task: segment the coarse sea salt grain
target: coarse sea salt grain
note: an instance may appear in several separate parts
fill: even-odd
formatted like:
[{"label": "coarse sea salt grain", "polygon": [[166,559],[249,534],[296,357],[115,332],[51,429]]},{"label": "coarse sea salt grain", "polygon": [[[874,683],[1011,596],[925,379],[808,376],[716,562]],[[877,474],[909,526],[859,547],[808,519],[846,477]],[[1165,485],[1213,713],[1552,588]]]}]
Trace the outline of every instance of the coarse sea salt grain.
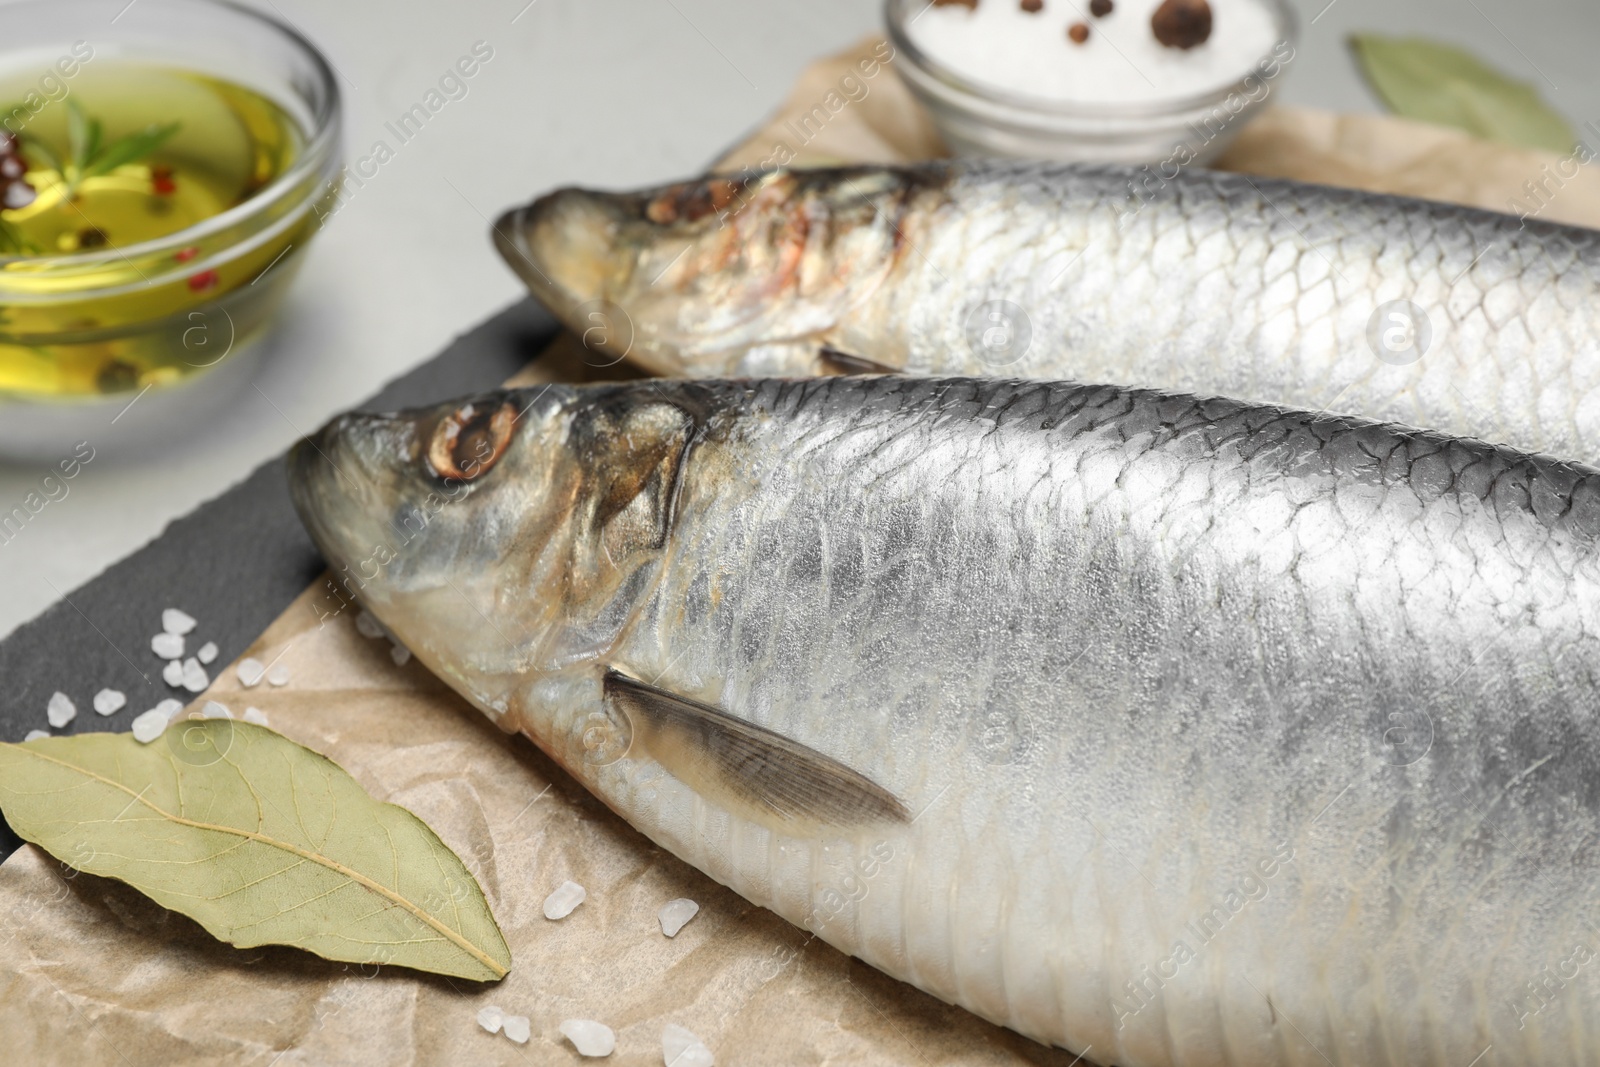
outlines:
[{"label": "coarse sea salt grain", "polygon": [[401,644],[395,643],[390,648],[390,656],[395,665],[401,667],[405,666],[413,656],[410,650]]},{"label": "coarse sea salt grain", "polygon": [[95,694],[93,701],[94,711],[103,716],[110,716],[125,706],[127,702],[125,694],[120,691],[109,688],[104,688]]},{"label": "coarse sea salt grain", "polygon": [[76,717],[77,711],[73,702],[63,692],[57,691],[50,697],[47,706],[47,718],[51,726],[58,729],[64,727]]},{"label": "coarse sea salt grain", "polygon": [[499,1032],[504,1020],[504,1014],[498,1007],[490,1005],[483,1008],[477,1013],[477,1021],[482,1028],[491,1034]]},{"label": "coarse sea salt grain", "polygon": [[608,1056],[615,1050],[615,1036],[613,1031],[605,1025],[591,1020],[571,1019],[562,1021],[559,1030],[574,1046],[581,1055],[587,1057],[601,1057]]},{"label": "coarse sea salt grain", "polygon": [[199,648],[197,652],[197,657],[202,664],[209,664],[217,658],[219,651],[218,646],[213,642],[208,641]]},{"label": "coarse sea salt grain", "polygon": [[181,687],[183,683],[183,666],[182,661],[175,659],[168,662],[163,668],[162,676],[167,685],[174,687]]},{"label": "coarse sea salt grain", "polygon": [[[1090,103],[1127,103],[1184,97],[1222,88],[1240,80],[1273,51],[1279,33],[1272,13],[1262,0],[1211,0],[1215,25],[1208,41],[1189,49],[1165,47],[1155,38],[1150,19],[1162,0],[1118,0],[1107,17],[1086,19],[1080,5],[1047,0],[1040,13],[1025,12],[1015,0],[983,0],[972,10],[960,4],[942,4],[923,11],[906,27],[909,37],[927,56],[975,82],[1033,98]],[[1067,40],[1068,26],[1082,20],[1089,26],[1089,36],[1082,45]],[[1279,63],[1293,56],[1286,50]]]},{"label": "coarse sea salt grain", "polygon": [[694,901],[685,897],[668,901],[658,912],[658,918],[664,935],[669,938],[675,937],[681,930],[698,913],[699,905]]},{"label": "coarse sea salt grain", "polygon": [[369,612],[363,609],[355,616],[355,627],[360,634],[370,639],[377,639],[385,636],[385,631],[381,623]]},{"label": "coarse sea salt grain", "polygon": [[35,729],[30,731],[25,735],[24,742],[29,742],[51,736],[48,731]]},{"label": "coarse sea salt grain", "polygon": [[209,678],[206,672],[195,657],[190,657],[182,662],[182,670],[181,683],[183,688],[193,693],[199,693],[209,686]]},{"label": "coarse sea salt grain", "polygon": [[566,880],[548,895],[543,904],[543,913],[548,920],[559,920],[565,918],[586,899],[586,889],[577,883]]},{"label": "coarse sea salt grain", "polygon": [[182,711],[185,705],[179,700],[172,698],[165,698],[157,703],[152,710],[160,712],[169,723]]},{"label": "coarse sea salt grain", "polygon": [[183,636],[171,633],[161,632],[153,636],[151,640],[152,651],[159,657],[169,660],[182,657],[185,649],[185,640]]},{"label": "coarse sea salt grain", "polygon": [[247,688],[256,686],[263,678],[265,671],[265,665],[253,658],[247,658],[240,661],[236,670],[237,676],[241,684]]},{"label": "coarse sea salt grain", "polygon": [[249,722],[258,725],[265,726],[269,725],[268,719],[265,713],[260,709],[252,706],[246,708],[242,716],[243,721]]},{"label": "coarse sea salt grain", "polygon": [[289,669],[286,664],[280,663],[271,668],[267,673],[267,680],[272,686],[279,687],[286,685],[290,679]]},{"label": "coarse sea salt grain", "polygon": [[684,1027],[669,1023],[663,1029],[661,1036],[664,1064],[668,1067],[714,1067],[714,1057],[708,1047],[691,1031]]},{"label": "coarse sea salt grain", "polygon": [[216,701],[206,701],[201,710],[201,718],[216,719],[220,718],[233,719],[232,711],[226,705]]},{"label": "coarse sea salt grain", "polygon": [[138,741],[147,744],[159,737],[166,730],[170,720],[163,710],[158,707],[148,710],[135,717],[131,725],[133,737]]},{"label": "coarse sea salt grain", "polygon": [[162,622],[163,630],[170,634],[182,636],[187,634],[193,630],[198,623],[195,619],[182,610],[174,608],[167,608],[162,613]]},{"label": "coarse sea salt grain", "polygon": [[531,1021],[527,1016],[513,1015],[507,1015],[503,1017],[502,1026],[505,1036],[518,1044],[526,1044],[531,1035]]}]

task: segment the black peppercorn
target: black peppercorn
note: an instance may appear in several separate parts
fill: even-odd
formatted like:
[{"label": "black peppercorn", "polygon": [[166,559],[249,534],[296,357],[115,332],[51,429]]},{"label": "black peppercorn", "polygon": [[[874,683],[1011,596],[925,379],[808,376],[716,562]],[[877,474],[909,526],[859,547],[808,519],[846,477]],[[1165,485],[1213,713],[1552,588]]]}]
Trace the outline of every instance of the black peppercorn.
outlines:
[{"label": "black peppercorn", "polygon": [[1188,49],[1204,43],[1210,36],[1212,29],[1212,12],[1208,0],[1165,0],[1152,15],[1151,23],[1154,36],[1163,46],[1182,49]]}]

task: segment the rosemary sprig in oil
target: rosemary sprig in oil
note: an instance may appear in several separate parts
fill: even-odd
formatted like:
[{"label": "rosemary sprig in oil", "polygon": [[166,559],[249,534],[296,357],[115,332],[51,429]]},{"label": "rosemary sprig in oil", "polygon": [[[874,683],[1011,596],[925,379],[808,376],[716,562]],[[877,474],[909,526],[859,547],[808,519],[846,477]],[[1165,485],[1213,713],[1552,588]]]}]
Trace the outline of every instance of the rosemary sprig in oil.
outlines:
[{"label": "rosemary sprig in oil", "polygon": [[145,158],[180,129],[181,123],[154,123],[108,143],[103,143],[103,128],[100,120],[90,117],[75,99],[68,98],[68,158],[63,160],[49,144],[40,138],[24,135],[23,145],[27,152],[61,174],[64,184],[63,199],[74,199],[83,181],[110,173],[119,167]]}]

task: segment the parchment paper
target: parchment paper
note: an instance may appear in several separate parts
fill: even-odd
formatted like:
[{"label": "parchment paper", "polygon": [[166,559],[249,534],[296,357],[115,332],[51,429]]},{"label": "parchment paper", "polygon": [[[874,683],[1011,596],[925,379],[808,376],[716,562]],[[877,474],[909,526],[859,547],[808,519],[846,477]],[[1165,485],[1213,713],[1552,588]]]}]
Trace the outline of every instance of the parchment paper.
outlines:
[{"label": "parchment paper", "polygon": [[[937,1001],[825,946],[659,850],[571,781],[524,738],[505,736],[415,663],[396,668],[385,641],[361,638],[347,612],[319,621],[337,603],[319,583],[298,599],[246,654],[289,666],[291,683],[243,690],[230,667],[202,698],[264,709],[274,729],[335,759],[377,797],[406,806],[430,824],[477,875],[512,948],[515,968],[502,983],[486,985],[331,963],[291,949],[234,950],[119,883],[69,871],[29,845],[0,866],[0,1025],[6,1062],[48,1064],[485,1064],[574,1063],[579,1059],[556,1029],[564,1018],[595,1018],[617,1031],[616,1064],[661,1064],[660,1030],[669,1021],[693,1030],[724,1064],[1035,1064],[1068,1067],[1076,1061]],[[1505,208],[1555,157],[1479,142],[1452,131],[1379,117],[1332,115],[1282,108],[1267,111],[1224,157],[1226,167]],[[799,162],[907,160],[940,152],[931,127],[887,68],[805,145],[797,145],[787,118],[808,112],[873,50],[872,41],[809,68],[784,109],[721,164],[729,171],[765,160],[786,137]],[[634,371],[585,354],[568,338],[517,376],[520,382],[628,377]],[[1600,225],[1600,185],[1586,171],[1566,181],[1540,217]],[[533,1019],[533,1039],[524,1047],[478,1029],[474,1016],[487,1003]],[[540,907],[548,892],[568,877],[588,888],[588,900],[564,921],[546,921]],[[670,898],[697,899],[702,909],[674,940],[663,937],[655,913]]]}]

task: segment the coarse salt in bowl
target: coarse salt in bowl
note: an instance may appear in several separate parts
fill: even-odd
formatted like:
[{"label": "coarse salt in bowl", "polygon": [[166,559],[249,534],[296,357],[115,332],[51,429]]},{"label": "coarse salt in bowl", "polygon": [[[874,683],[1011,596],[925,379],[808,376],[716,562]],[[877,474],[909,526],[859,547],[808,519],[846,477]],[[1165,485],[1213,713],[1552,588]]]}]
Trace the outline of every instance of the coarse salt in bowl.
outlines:
[{"label": "coarse salt in bowl", "polygon": [[985,0],[933,3],[928,0],[886,0],[886,22],[900,76],[928,110],[950,149],[957,154],[1183,166],[1213,160],[1276,89],[1295,52],[1295,19],[1285,0],[1209,0],[1211,30],[1202,42],[1182,48],[1160,42],[1151,22],[1164,0],[1119,0],[1091,5],[1089,0]]}]

